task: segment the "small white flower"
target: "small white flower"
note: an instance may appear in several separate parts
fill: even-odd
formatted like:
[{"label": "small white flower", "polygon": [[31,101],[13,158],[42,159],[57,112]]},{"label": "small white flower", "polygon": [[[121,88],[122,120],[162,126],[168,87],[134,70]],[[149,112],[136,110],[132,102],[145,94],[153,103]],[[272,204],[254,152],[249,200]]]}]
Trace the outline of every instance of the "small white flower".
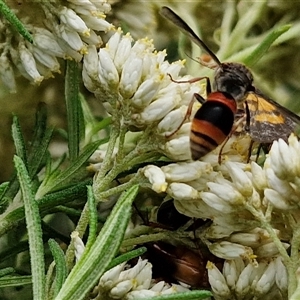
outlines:
[{"label": "small white flower", "polygon": [[238,259],[230,260],[225,260],[223,268],[223,275],[226,280],[228,287],[232,290],[234,290],[239,277],[242,271],[245,267],[244,260],[243,262],[242,258],[236,258]]},{"label": "small white flower", "polygon": [[208,188],[209,186],[210,192],[215,194],[222,199],[233,205],[240,205],[244,204],[245,200],[245,199],[240,192],[236,190],[230,184],[226,185],[212,182],[208,182],[207,184]]},{"label": "small white flower", "polygon": [[29,76],[33,79],[35,83],[39,83],[43,80],[43,76],[40,75],[37,69],[36,63],[34,58],[32,54],[26,47],[24,44],[19,44],[19,49],[20,59],[23,66]]},{"label": "small white flower", "polygon": [[232,243],[227,241],[220,241],[222,242],[218,242],[211,244],[213,245],[209,245],[209,248],[212,253],[218,257],[220,257],[226,259],[231,259],[242,258],[252,260],[253,258],[253,250],[249,247],[241,245],[236,243]]},{"label": "small white flower", "polygon": [[203,172],[208,172],[212,170],[210,164],[203,162],[197,161],[193,161],[195,162],[185,162],[173,164],[171,164],[161,167],[161,169],[165,174],[167,180],[171,182],[187,182],[200,178]]},{"label": "small white flower", "polygon": [[63,7],[59,13],[60,20],[65,24],[79,33],[81,33],[88,36],[90,31],[84,22],[73,10],[66,7]]},{"label": "small white flower", "polygon": [[272,287],[275,282],[275,278],[276,266],[274,260],[272,260],[269,264],[264,273],[257,283],[255,287],[256,294],[257,293],[261,295],[267,294]]},{"label": "small white flower", "polygon": [[253,162],[251,162],[251,167],[252,181],[253,185],[258,191],[262,191],[268,186],[266,177],[265,172],[257,163]]},{"label": "small white flower", "polygon": [[245,297],[245,295],[249,292],[251,285],[252,282],[250,282],[250,276],[254,269],[254,265],[250,263],[242,270],[242,271],[240,274],[238,279],[236,283],[235,290],[236,292],[239,296],[241,298]]},{"label": "small white flower", "polygon": [[138,87],[141,79],[142,73],[143,60],[142,57],[138,57],[134,53],[128,57],[124,65],[123,64],[123,68],[120,80],[120,89],[124,98],[131,98],[134,94]]},{"label": "small white flower", "polygon": [[282,179],[282,180],[277,177],[272,169],[267,169],[266,172],[269,187],[275,190],[283,196],[287,196],[292,200],[298,201],[298,197],[296,194],[294,197],[294,191],[290,184],[287,180]]},{"label": "small white flower", "polygon": [[207,264],[208,276],[211,287],[214,294],[219,297],[223,297],[223,299],[228,299],[229,296],[231,296],[231,293],[225,279],[223,275],[219,270],[212,262],[208,262]]},{"label": "small white flower", "polygon": [[178,161],[187,160],[191,158],[189,140],[189,136],[179,136],[181,137],[171,139],[171,140],[165,143],[162,147],[167,156],[173,159]]},{"label": "small white flower", "polygon": [[163,171],[158,167],[153,165],[149,165],[144,168],[143,168],[142,172],[144,173],[145,177],[147,177],[152,185],[152,189],[158,193],[163,192],[165,192],[167,188],[167,185],[165,175]]},{"label": "small white flower", "polygon": [[288,277],[287,270],[285,266],[281,257],[279,256],[275,259],[276,269],[275,274],[275,278],[276,284],[283,294],[286,294],[288,286]]},{"label": "small white flower", "polygon": [[93,45],[92,45],[88,47],[88,52],[85,56],[83,67],[86,71],[87,70],[89,71],[85,73],[88,74],[93,80],[97,80],[98,76],[98,55],[96,47]]},{"label": "small white flower", "polygon": [[108,22],[104,19],[105,15],[104,15],[97,17],[90,15],[82,15],[81,17],[82,19],[88,27],[98,31],[102,31],[106,32],[112,29],[113,29],[113,25]]},{"label": "small white flower", "polygon": [[262,236],[257,232],[253,232],[249,233],[235,233],[230,236],[229,240],[230,242],[242,244],[250,247],[255,248],[260,246],[262,242]]},{"label": "small white flower", "polygon": [[275,173],[278,178],[285,180],[292,180],[296,176],[300,176],[300,168],[299,166],[300,162],[300,158],[299,154],[300,148],[299,143],[297,139],[294,135],[291,135],[289,139],[289,146],[284,140],[280,139],[274,142],[271,148],[269,155],[269,160],[266,164],[271,166]]},{"label": "small white flower", "polygon": [[264,261],[261,261],[254,267],[250,276],[251,287],[251,291],[253,291],[254,290],[257,283],[260,279],[264,273],[268,265],[268,262],[266,260],[262,260]]},{"label": "small white flower", "polygon": [[284,210],[288,210],[296,208],[296,205],[292,205],[288,200],[276,191],[272,189],[265,189],[264,194],[267,200],[273,204],[277,209]]},{"label": "small white flower", "polygon": [[253,186],[251,182],[251,181],[243,170],[239,168],[237,164],[228,161],[228,162],[224,163],[228,170],[232,180],[237,189],[242,195],[246,197],[250,197],[252,195],[253,191]]},{"label": "small white flower", "polygon": [[133,284],[132,280],[124,280],[126,281],[122,281],[112,288],[110,292],[110,295],[112,298],[121,299],[132,289],[133,285]]},{"label": "small white flower", "polygon": [[151,103],[153,99],[157,94],[159,90],[161,83],[159,79],[151,78],[149,78],[140,85],[132,98],[132,105],[133,105],[138,108],[142,108],[146,106]]},{"label": "small white flower", "polygon": [[105,49],[100,49],[98,54],[99,58],[99,63],[98,67],[99,77],[102,84],[110,85],[116,85],[119,80],[119,76],[112,59],[111,58],[107,49],[103,48]]},{"label": "small white flower", "polygon": [[65,54],[63,50],[59,45],[53,33],[46,29],[42,28],[35,28],[35,32],[33,34],[34,45],[39,48],[44,50],[48,53],[54,55],[54,56],[64,58]]},{"label": "small white flower", "polygon": [[116,266],[103,274],[101,278],[100,277],[99,287],[104,290],[109,290],[113,288],[118,280],[120,275],[126,264],[127,263],[123,263]]},{"label": "small white flower", "polygon": [[216,195],[212,193],[206,192],[202,192],[201,195],[201,199],[209,206],[218,211],[225,213],[230,213],[234,211],[234,208],[226,201],[222,199]]},{"label": "small white flower", "polygon": [[157,127],[158,131],[158,133],[167,137],[174,134],[180,127],[186,116],[187,108],[187,106],[183,105],[177,109],[173,110],[164,117],[159,123]]},{"label": "small white flower", "polygon": [[132,42],[133,40],[130,34],[128,33],[121,37],[121,29],[118,29],[119,35],[119,42],[113,47],[109,40],[106,46],[110,52],[114,49],[115,49],[115,53],[112,54],[113,60],[118,72],[121,72],[122,69],[124,64],[128,58],[131,52]]},{"label": "small white flower", "polygon": [[17,92],[16,91],[16,84],[15,80],[14,73],[12,66],[6,54],[2,53],[0,57],[0,77],[5,86],[9,89],[11,93]]},{"label": "small white flower", "polygon": [[137,122],[142,122],[147,124],[151,124],[153,122],[158,121],[160,120],[178,105],[180,101],[180,99],[175,90],[173,91],[175,92],[167,94],[162,97],[160,97],[154,101],[144,109],[144,111],[136,117]]},{"label": "small white flower", "polygon": [[71,234],[71,239],[72,239],[74,244],[75,252],[76,261],[78,262],[83,253],[85,249],[85,246],[82,240],[79,236],[79,232],[75,231],[74,230]]},{"label": "small white flower", "polygon": [[75,31],[70,30],[69,28],[63,25],[58,26],[58,28],[59,31],[62,39],[74,50],[82,54],[88,53],[87,52],[86,47],[83,43],[78,33]]},{"label": "small white flower", "polygon": [[60,72],[60,66],[55,56],[45,53],[45,51],[36,47],[32,47],[32,52],[35,59],[40,63],[46,67],[52,72]]},{"label": "small white flower", "polygon": [[103,43],[101,36],[100,36],[93,30],[89,30],[89,34],[88,36],[84,35],[80,35],[83,41],[89,46],[89,45],[93,45],[99,48]]},{"label": "small white flower", "polygon": [[[277,255],[278,255],[278,249],[275,243],[273,242],[269,242],[271,243],[267,243],[255,249],[255,254],[259,257],[273,257]],[[287,249],[291,246],[287,243],[283,243],[282,241],[282,246],[286,249]]]},{"label": "small white flower", "polygon": [[197,199],[199,198],[199,194],[197,190],[193,189],[192,187],[187,184],[181,183],[171,183],[168,187],[167,192],[169,195],[175,199],[180,200],[188,200]]}]

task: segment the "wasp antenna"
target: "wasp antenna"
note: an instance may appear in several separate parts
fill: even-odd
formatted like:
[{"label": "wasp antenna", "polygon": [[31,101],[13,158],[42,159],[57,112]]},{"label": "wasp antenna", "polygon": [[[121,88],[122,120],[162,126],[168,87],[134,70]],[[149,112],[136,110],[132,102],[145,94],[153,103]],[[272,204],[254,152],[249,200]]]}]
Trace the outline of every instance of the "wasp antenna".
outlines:
[{"label": "wasp antenna", "polygon": [[223,66],[217,57],[208,47],[195,33],[184,20],[183,20],[173,11],[169,8],[165,6],[163,6],[160,11],[160,14],[164,17],[170,21],[179,28],[182,32],[186,34],[191,38],[193,42],[206,51],[219,66]]}]

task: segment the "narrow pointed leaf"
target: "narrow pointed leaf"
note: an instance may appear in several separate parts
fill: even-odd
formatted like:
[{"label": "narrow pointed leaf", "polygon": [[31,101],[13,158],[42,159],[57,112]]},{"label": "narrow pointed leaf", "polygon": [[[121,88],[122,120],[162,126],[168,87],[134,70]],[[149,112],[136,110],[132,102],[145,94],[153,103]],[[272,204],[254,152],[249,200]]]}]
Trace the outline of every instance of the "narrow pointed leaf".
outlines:
[{"label": "narrow pointed leaf", "polygon": [[138,188],[137,186],[133,186],[128,191],[123,193],[113,209],[110,215],[90,250],[84,252],[80,259],[72,270],[65,282],[60,292],[55,299],[57,300],[78,299],[76,300],[84,299],[88,291],[94,286],[105,271],[115,255],[119,248],[123,238],[131,213],[132,202],[137,194]]},{"label": "narrow pointed leaf", "polygon": [[0,1],[0,11],[1,13],[22,36],[31,43],[33,43],[33,39],[31,35],[22,23],[8,6],[1,0]]},{"label": "narrow pointed leaf", "polygon": [[285,25],[274,30],[265,37],[264,39],[248,57],[243,61],[246,65],[250,67],[254,65],[268,50],[272,45],[276,39],[291,28],[291,25]]},{"label": "narrow pointed leaf", "polygon": [[18,156],[14,156],[14,161],[17,172],[17,174],[20,184],[25,211],[26,224],[27,228],[29,244],[29,250],[31,258],[31,265],[33,288],[33,299],[45,299],[44,295],[45,275],[45,270],[44,253],[42,236],[41,221],[39,214],[38,206],[35,200],[31,185],[31,180],[29,176],[28,172],[24,163]]}]

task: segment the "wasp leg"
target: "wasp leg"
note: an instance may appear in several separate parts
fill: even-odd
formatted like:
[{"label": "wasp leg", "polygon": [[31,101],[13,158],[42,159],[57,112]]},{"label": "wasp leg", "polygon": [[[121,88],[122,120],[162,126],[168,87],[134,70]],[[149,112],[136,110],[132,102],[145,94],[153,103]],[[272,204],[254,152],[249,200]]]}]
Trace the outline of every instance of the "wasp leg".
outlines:
[{"label": "wasp leg", "polygon": [[[251,162],[250,161],[252,150],[254,142],[252,139],[251,139],[248,151],[247,159],[247,163]],[[257,151],[258,151],[257,154],[256,158],[256,162],[257,162],[261,148],[261,144],[260,144]]]},{"label": "wasp leg", "polygon": [[170,74],[167,75],[170,77],[170,78],[172,82],[177,83],[194,83],[200,81],[204,79],[206,80],[206,93],[207,95],[211,93],[211,86],[210,79],[207,77],[206,76],[202,77],[198,77],[187,80],[179,80],[181,81],[174,80]]}]

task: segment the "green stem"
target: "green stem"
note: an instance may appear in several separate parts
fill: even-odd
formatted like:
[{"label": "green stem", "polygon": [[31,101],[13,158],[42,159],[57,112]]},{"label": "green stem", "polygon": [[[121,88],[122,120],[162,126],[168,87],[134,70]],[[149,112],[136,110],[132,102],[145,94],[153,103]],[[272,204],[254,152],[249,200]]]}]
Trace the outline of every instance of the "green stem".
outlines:
[{"label": "green stem", "polygon": [[[95,180],[94,181],[94,191],[97,191],[98,189],[98,185],[101,185],[101,182],[110,168],[112,163],[112,159],[114,148],[116,144],[117,139],[119,135],[119,128],[117,128],[114,126],[112,126],[112,130],[109,141],[108,146],[105,157],[102,164],[101,168]],[[97,198],[96,194],[95,192],[95,197]]]},{"label": "green stem", "polygon": [[144,178],[137,174],[137,175],[132,178],[131,180],[125,183],[110,189],[104,191],[98,194],[100,200],[101,198],[102,200],[111,196],[114,195],[118,194],[124,191],[130,187],[135,184],[142,184]]},{"label": "green stem", "polygon": [[[150,131],[145,130],[144,136],[140,140],[135,149],[128,154],[120,163],[114,162],[115,163],[112,167],[112,156],[115,145],[121,131],[114,126],[112,132],[110,139],[106,155],[101,168],[94,182],[93,187],[94,195],[97,203],[103,199],[103,192],[108,190],[111,183],[117,176],[119,174],[124,171],[129,169],[134,163],[140,162],[144,162],[145,154],[147,158],[156,154],[151,154],[151,150],[155,149],[154,147],[155,143],[151,137]],[[81,238],[86,229],[89,222],[89,214],[88,205],[86,204],[83,210],[75,230],[79,232]],[[74,254],[74,250],[72,242],[67,250],[66,257],[68,268],[72,265]],[[134,180],[129,182],[127,188],[128,188],[134,185]]]},{"label": "green stem", "polygon": [[274,231],[273,227],[271,226],[269,222],[266,218],[264,214],[260,211],[255,210],[251,205],[246,205],[247,210],[259,221],[262,227],[262,228],[266,229],[272,240],[276,246],[286,265],[290,263],[290,258],[285,248],[281,242],[277,235]]},{"label": "green stem", "polygon": [[151,242],[159,241],[166,238],[169,235],[165,232],[159,232],[159,233],[143,235],[138,237],[132,238],[127,239],[123,241],[122,246],[122,248],[127,247],[131,247],[136,245],[143,244]]},{"label": "green stem", "polygon": [[297,270],[299,266],[299,257],[300,237],[300,229],[299,224],[296,223],[292,215],[289,214],[288,217],[289,222],[291,226],[293,233],[292,238],[290,242],[291,246],[290,261],[288,266],[287,267],[289,279],[288,292],[289,298],[293,294],[297,287],[297,279],[295,275]]},{"label": "green stem", "polygon": [[[256,211],[252,206],[248,205],[246,207],[260,223],[262,228],[266,229],[271,238],[273,242],[276,246],[279,252],[283,259],[284,264],[287,269],[289,282],[288,285],[288,294],[290,297],[295,290],[297,286],[297,282],[295,274],[297,267],[299,263],[298,258],[298,253],[300,238],[300,228],[294,228],[292,241],[291,242],[292,251],[291,255],[296,256],[296,259],[291,259],[288,254],[285,248],[275,232],[274,229],[261,211]],[[295,241],[296,239],[296,243],[292,242]]]},{"label": "green stem", "polygon": [[0,11],[1,13],[16,30],[27,40],[31,43],[33,43],[33,39],[31,35],[27,30],[22,23],[8,6],[1,0],[0,1]]},{"label": "green stem", "polygon": [[123,126],[120,131],[119,140],[119,144],[118,151],[116,159],[117,163],[121,162],[124,156],[124,148],[125,140],[125,136],[127,132],[128,131],[126,126]]}]

